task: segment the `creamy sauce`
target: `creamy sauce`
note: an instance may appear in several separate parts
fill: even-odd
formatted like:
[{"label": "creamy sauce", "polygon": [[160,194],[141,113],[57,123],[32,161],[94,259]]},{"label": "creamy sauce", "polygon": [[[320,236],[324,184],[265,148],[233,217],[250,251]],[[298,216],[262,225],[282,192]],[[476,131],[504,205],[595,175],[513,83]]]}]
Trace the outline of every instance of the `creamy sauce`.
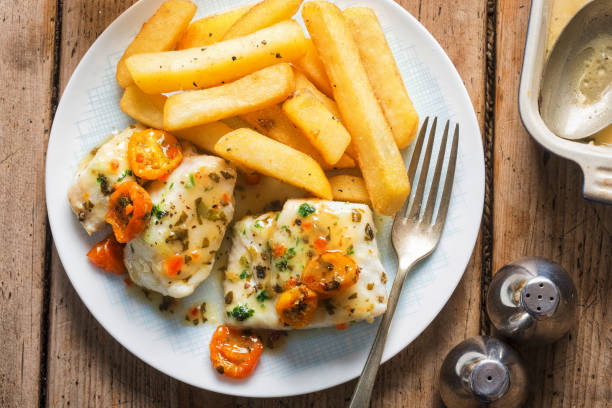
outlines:
[{"label": "creamy sauce", "polygon": [[[582,104],[592,104],[600,100],[602,95],[612,84],[612,36],[603,34],[590,41],[578,56],[576,65],[573,69],[578,85],[578,92],[577,97]],[[550,23],[547,38],[546,54],[548,55],[557,39],[568,22],[573,16],[588,0],[552,0]],[[590,137],[589,142],[596,145],[607,145],[612,146],[612,124]]]},{"label": "creamy sauce", "polygon": [[578,82],[578,94],[579,102],[583,104],[592,104],[598,102],[604,93],[612,83],[612,36],[605,34],[601,34],[588,43],[579,55],[577,61],[580,67]]}]

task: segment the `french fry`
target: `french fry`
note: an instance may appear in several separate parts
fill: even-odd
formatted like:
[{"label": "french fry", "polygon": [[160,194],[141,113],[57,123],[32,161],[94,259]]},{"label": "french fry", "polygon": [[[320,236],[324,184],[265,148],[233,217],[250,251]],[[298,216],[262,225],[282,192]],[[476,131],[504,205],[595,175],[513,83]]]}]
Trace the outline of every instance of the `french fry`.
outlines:
[{"label": "french fry", "polygon": [[254,6],[231,26],[224,36],[224,40],[231,39],[247,35],[285,20],[289,20],[298,10],[303,0],[264,0]]},{"label": "french fry", "polygon": [[311,143],[321,154],[326,162],[332,165],[338,162],[344,153],[351,140],[351,136],[341,122],[339,117],[335,117],[317,97],[307,89],[296,90],[282,105],[282,109],[287,116],[306,136]]},{"label": "french fry", "polygon": [[277,64],[248,75],[234,82],[213,88],[180,93],[170,96],[166,102],[164,109],[164,128],[170,131],[187,128],[254,111],[276,104],[286,99],[295,89],[295,83],[292,68],[287,64]]},{"label": "french fry", "polygon": [[224,36],[233,24],[245,14],[253,5],[246,5],[231,9],[225,12],[205,17],[195,21],[190,24],[177,44],[177,50],[206,46],[222,40]]},{"label": "french fry", "polygon": [[226,134],[234,130],[220,121],[216,121],[190,128],[174,131],[172,134],[178,138],[189,141],[204,151],[215,154],[214,146],[220,138]]},{"label": "french fry", "polygon": [[220,121],[222,122],[234,130],[236,129],[243,128],[251,128],[254,130],[256,130],[249,124],[240,117],[236,116],[232,117],[231,117],[223,119]]},{"label": "french fry", "polygon": [[305,52],[304,44],[306,40],[300,26],[294,21],[285,21],[261,30],[247,36],[216,43],[206,47],[156,53],[134,55],[128,58],[126,63],[136,85],[147,94],[155,94],[217,86],[237,79],[266,67],[284,62],[290,62],[303,56]]},{"label": "french fry", "polygon": [[296,85],[296,90],[302,89],[306,89],[313,93],[327,108],[330,111],[337,117],[341,117],[340,112],[338,107],[334,100],[329,97],[319,90],[301,71],[296,69],[294,73]]},{"label": "french fry", "polygon": [[349,175],[338,175],[328,179],[332,188],[333,199],[336,201],[345,201],[357,203],[371,204],[369,195],[363,178]]},{"label": "french fry", "polygon": [[140,31],[128,47],[117,65],[116,80],[123,89],[133,83],[132,77],[126,66],[126,61],[128,57],[136,54],[167,51],[173,49],[196,12],[197,7],[191,1],[183,0],[169,0],[164,2],[156,12],[142,27]]},{"label": "french fry", "polygon": [[376,15],[373,10],[366,7],[353,7],[342,11],[345,19],[359,50],[360,56],[371,85],[385,115],[397,144],[400,149],[410,145],[418,130],[419,118],[405,87],[400,72]]},{"label": "french fry", "polygon": [[[219,140],[226,134],[232,132],[232,128],[221,122],[212,122],[210,123],[173,132],[173,135],[183,140],[186,140],[192,143],[199,148],[209,153],[216,154],[214,147]],[[248,184],[257,184],[260,179],[260,175],[253,171],[237,163],[233,163],[241,173],[242,173]]]},{"label": "french fry", "polygon": [[333,96],[333,90],[323,64],[311,39],[308,39],[306,46],[306,54],[300,59],[293,62],[293,65],[306,75],[316,86],[317,88],[328,96]]},{"label": "french fry", "polygon": [[355,167],[355,161],[345,154],[334,166],[327,164],[319,153],[306,138],[302,133],[284,114],[282,110],[279,106],[272,106],[265,109],[243,115],[240,117],[259,132],[277,141],[304,153],[316,160],[324,170],[342,169]]},{"label": "french fry", "polygon": [[[303,74],[298,70],[294,70],[296,85],[296,90],[302,89],[306,89],[313,93],[326,107],[335,117],[341,119],[341,115],[338,107],[335,101],[324,94]],[[351,142],[346,150],[346,154],[356,161],[358,158],[358,154],[353,142]]]},{"label": "french fry", "polygon": [[[296,84],[296,90],[302,89],[306,89],[313,93],[326,107],[336,118],[341,118],[340,111],[335,101],[326,95],[317,88],[306,76],[296,69],[294,72]],[[356,149],[352,141],[347,148],[345,153],[356,161],[358,157]]]},{"label": "french fry", "polygon": [[315,160],[303,153],[288,146],[273,140],[250,129],[238,129],[227,134],[220,139],[215,146],[215,150],[218,155],[231,161],[252,169],[262,174],[277,178],[287,183],[306,190],[321,198],[331,200],[332,194],[330,185],[322,169]]},{"label": "french fry", "polygon": [[125,90],[120,102],[120,108],[123,112],[144,125],[157,129],[163,129],[163,110],[167,97],[164,95],[150,95],[143,93],[136,85],[129,85]]},{"label": "french fry", "polygon": [[381,214],[392,215],[401,208],[410,191],[410,185],[402,157],[370,84],[351,33],[339,8],[333,4],[325,1],[312,1],[305,4],[302,12],[305,23],[316,47],[330,80],[334,85],[334,98],[340,110],[343,122],[352,136],[358,152],[358,160],[369,194],[374,209]]}]

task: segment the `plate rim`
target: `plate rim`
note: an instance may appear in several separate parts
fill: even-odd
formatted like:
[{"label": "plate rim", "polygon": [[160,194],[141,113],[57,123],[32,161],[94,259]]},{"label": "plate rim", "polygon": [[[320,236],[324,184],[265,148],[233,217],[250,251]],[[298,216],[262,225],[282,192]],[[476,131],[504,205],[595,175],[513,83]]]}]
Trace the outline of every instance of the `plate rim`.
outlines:
[{"label": "plate rim", "polygon": [[[245,388],[230,382],[200,384],[188,377],[182,376],[176,370],[170,373],[167,368],[146,357],[145,351],[134,347],[127,347],[126,342],[113,326],[107,323],[100,315],[92,305],[87,296],[82,296],[81,291],[74,283],[70,273],[64,266],[64,259],[67,255],[62,244],[57,246],[54,239],[54,245],[63,268],[72,286],[89,312],[111,337],[132,354],[149,366],[170,377],[200,389],[215,392],[242,397],[259,398],[278,398],[302,395],[327,389],[343,384],[358,377],[361,373],[344,375],[325,385],[318,387],[304,388],[300,390],[288,389],[288,391],[267,389],[255,396],[250,393],[244,392]],[[441,301],[438,310],[425,320],[418,333],[411,336],[406,336],[403,345],[390,350],[389,343],[385,346],[381,364],[383,364],[401,352],[426,330],[433,320],[438,316],[453,294],[464,275],[475,248],[481,225],[484,206],[485,186],[486,182],[485,178],[484,151],[482,138],[478,137],[478,147],[483,166],[479,169],[483,177],[478,202],[483,203],[479,207],[478,222],[466,234],[471,235],[472,248],[462,268],[463,272],[457,275],[451,285],[454,289],[448,295],[440,296]],[[51,151],[49,147],[57,129],[55,119],[64,102],[63,97],[67,90],[71,88],[75,79],[83,68],[85,62],[91,55],[97,43],[107,36],[114,27],[131,18],[134,13],[147,2],[161,2],[161,0],[139,0],[124,11],[111,22],[90,46],[77,65],[66,84],[58,103],[51,128],[45,159],[45,203],[48,215],[52,213],[49,199],[51,186],[50,177],[51,171],[48,164]],[[402,19],[407,19],[426,37],[435,44],[439,55],[447,62],[450,68],[449,73],[453,76],[452,80],[461,84],[460,89],[461,99],[457,101],[468,103],[471,108],[472,118],[480,137],[480,126],[470,97],[461,77],[452,61],[444,49],[430,32],[410,13],[392,0],[377,0],[400,14]],[[59,230],[54,217],[48,217],[51,232],[54,237],[54,231]]]}]

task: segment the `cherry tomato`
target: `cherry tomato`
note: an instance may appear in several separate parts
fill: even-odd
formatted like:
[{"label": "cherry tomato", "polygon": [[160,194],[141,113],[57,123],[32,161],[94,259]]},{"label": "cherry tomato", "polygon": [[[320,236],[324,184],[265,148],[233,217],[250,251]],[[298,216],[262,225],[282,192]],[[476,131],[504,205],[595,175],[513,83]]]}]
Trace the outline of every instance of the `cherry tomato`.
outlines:
[{"label": "cherry tomato", "polygon": [[302,273],[302,282],[312,290],[323,296],[333,296],[347,289],[356,283],[359,277],[359,269],[351,258],[339,252],[324,252],[324,253],[309,260]]},{"label": "cherry tomato", "polygon": [[244,378],[251,374],[257,364],[263,349],[263,345],[260,339],[256,336],[224,325],[219,325],[215,331],[210,342],[210,356],[212,364],[216,371],[231,378]]},{"label": "cherry tomato", "polygon": [[284,323],[298,329],[305,327],[313,320],[318,303],[318,297],[316,293],[304,285],[300,285],[282,292],[278,299],[275,307],[280,320]]},{"label": "cherry tomato", "polygon": [[115,190],[110,197],[109,204],[109,208],[105,216],[105,221],[112,226],[117,241],[121,243],[125,243],[136,237],[146,226],[152,207],[151,198],[145,189],[133,181],[128,181],[115,185]]},{"label": "cherry tomato", "polygon": [[111,235],[93,246],[87,254],[87,256],[92,263],[105,270],[117,274],[123,274],[127,272],[123,261],[123,253],[124,245],[121,244]]},{"label": "cherry tomato", "polygon": [[170,173],[180,164],[183,156],[181,146],[174,136],[164,131],[155,129],[148,129],[143,131],[133,133],[129,139],[128,148],[128,158],[133,174],[138,177],[148,180],[154,180],[167,178]]}]

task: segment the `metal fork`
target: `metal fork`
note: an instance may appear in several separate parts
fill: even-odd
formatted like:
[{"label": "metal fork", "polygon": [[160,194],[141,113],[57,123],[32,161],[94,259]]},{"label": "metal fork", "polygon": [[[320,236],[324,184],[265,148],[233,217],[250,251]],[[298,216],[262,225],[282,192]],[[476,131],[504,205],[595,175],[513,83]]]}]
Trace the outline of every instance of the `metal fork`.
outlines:
[{"label": "metal fork", "polygon": [[[409,167],[408,176],[415,191],[411,206],[408,205],[411,201],[409,196],[402,209],[396,214],[392,229],[392,242],[398,257],[398,270],[388,299],[387,310],[380,323],[377,334],[360,378],[351,399],[350,408],[365,408],[370,406],[371,395],[390,326],[406,276],[413,266],[431,254],[435,249],[440,239],[446,218],[451,195],[458,150],[459,126],[455,127],[446,175],[437,214],[434,220],[435,203],[439,194],[441,175],[445,156],[450,123],[446,122],[430,189],[426,204],[424,200],[425,185],[428,176],[434,141],[436,134],[437,118],[434,118],[430,131],[426,149],[423,154],[422,149],[430,118],[426,118],[419,133]],[[423,160],[418,181],[413,183],[421,156]],[[421,217],[421,210],[424,204],[424,210]]]}]

